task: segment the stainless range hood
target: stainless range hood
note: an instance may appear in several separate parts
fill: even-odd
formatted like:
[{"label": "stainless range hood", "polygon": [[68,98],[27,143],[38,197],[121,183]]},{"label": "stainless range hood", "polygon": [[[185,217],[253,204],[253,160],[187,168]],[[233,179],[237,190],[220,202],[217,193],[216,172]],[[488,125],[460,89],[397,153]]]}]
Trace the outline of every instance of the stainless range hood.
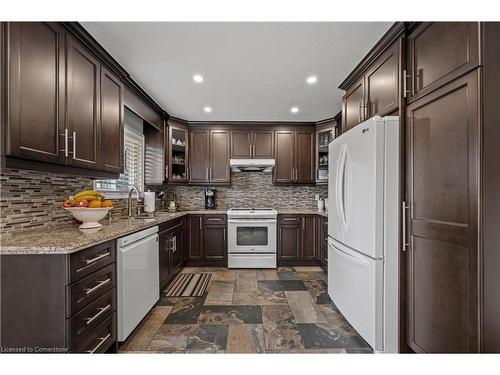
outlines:
[{"label": "stainless range hood", "polygon": [[275,163],[275,159],[230,159],[230,165],[231,171],[236,172],[260,172],[271,173],[274,167]]}]

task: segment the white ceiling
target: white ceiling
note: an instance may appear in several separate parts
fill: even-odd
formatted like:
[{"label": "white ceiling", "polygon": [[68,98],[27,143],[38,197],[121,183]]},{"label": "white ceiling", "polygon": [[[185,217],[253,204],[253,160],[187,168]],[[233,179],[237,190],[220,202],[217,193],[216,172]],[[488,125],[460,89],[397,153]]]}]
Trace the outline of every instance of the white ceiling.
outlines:
[{"label": "white ceiling", "polygon": [[[85,22],[81,23],[156,101],[172,116],[192,121],[315,121],[331,117],[340,110],[342,91],[336,88],[393,23],[385,22],[271,23],[171,22]],[[310,87],[305,80],[309,75],[317,75],[318,82]],[[191,77],[198,72],[206,80],[201,84],[196,84]],[[299,112],[293,115],[289,109],[294,106],[299,107]],[[211,114],[203,111],[205,105],[212,108]]]}]

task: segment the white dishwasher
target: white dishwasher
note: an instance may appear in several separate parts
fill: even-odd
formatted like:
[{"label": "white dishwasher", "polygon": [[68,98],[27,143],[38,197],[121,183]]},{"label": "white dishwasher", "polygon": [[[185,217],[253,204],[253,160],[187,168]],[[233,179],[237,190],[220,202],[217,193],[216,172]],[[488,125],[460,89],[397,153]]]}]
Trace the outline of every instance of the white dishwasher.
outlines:
[{"label": "white dishwasher", "polygon": [[118,251],[117,267],[118,305],[118,341],[125,341],[130,334],[159,299],[159,254],[158,225],[118,239],[117,241]]}]

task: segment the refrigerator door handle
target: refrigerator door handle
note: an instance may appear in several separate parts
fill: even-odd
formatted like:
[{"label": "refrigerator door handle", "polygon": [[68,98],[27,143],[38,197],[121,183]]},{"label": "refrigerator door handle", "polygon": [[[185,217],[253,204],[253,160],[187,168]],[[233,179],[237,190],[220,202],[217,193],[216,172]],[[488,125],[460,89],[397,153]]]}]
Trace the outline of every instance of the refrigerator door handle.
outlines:
[{"label": "refrigerator door handle", "polygon": [[347,225],[346,219],[345,206],[345,172],[347,152],[347,144],[344,144],[343,151],[341,155],[340,162],[340,170],[339,172],[341,176],[338,186],[337,190],[339,195],[340,219],[342,223],[342,227],[345,229]]},{"label": "refrigerator door handle", "polygon": [[341,231],[343,231],[343,224],[341,216],[341,207],[340,193],[339,195],[340,189],[340,180],[339,176],[342,163],[342,158],[344,150],[344,143],[341,148],[339,158],[337,163],[335,176],[336,196],[335,195],[336,207],[337,215]]}]

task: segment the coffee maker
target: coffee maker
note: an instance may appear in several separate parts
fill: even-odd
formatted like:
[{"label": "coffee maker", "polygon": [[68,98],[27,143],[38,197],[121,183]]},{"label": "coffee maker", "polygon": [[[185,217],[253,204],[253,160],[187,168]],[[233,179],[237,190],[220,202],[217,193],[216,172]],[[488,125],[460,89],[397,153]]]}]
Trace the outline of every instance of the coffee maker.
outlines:
[{"label": "coffee maker", "polygon": [[207,188],[204,190],[205,200],[205,209],[215,209],[216,204],[215,203],[215,189]]}]

